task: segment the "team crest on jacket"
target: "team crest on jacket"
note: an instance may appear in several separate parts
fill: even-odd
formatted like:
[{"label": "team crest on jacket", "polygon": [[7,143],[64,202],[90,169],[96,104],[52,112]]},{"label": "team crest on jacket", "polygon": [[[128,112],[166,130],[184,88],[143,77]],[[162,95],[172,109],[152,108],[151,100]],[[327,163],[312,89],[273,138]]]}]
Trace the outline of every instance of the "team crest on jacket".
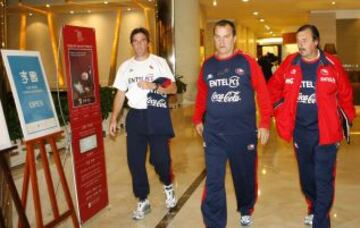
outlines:
[{"label": "team crest on jacket", "polygon": [[236,74],[240,76],[244,75],[245,73],[245,71],[241,68],[236,68],[235,71]]},{"label": "team crest on jacket", "polygon": [[320,73],[323,75],[329,75],[329,71],[326,69],[321,69]]},{"label": "team crest on jacket", "polygon": [[255,145],[253,144],[249,144],[247,147],[248,150],[254,150],[255,149]]},{"label": "team crest on jacket", "polygon": [[213,74],[208,74],[207,76],[207,80],[213,79],[214,78]]}]

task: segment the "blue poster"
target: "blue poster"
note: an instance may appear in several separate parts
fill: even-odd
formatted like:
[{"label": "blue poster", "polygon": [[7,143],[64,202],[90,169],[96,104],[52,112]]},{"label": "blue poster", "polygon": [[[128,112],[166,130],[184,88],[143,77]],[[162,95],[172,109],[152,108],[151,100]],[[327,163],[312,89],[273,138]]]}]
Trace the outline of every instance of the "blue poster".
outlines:
[{"label": "blue poster", "polygon": [[38,58],[34,56],[8,56],[8,59],[11,70],[16,88],[26,124],[46,119],[53,118],[54,116],[51,105],[46,86]]},{"label": "blue poster", "polygon": [[48,135],[49,134],[57,132],[61,130],[54,106],[44,70],[41,60],[39,52],[31,51],[5,50],[1,50],[1,52],[15,102],[25,141]]}]

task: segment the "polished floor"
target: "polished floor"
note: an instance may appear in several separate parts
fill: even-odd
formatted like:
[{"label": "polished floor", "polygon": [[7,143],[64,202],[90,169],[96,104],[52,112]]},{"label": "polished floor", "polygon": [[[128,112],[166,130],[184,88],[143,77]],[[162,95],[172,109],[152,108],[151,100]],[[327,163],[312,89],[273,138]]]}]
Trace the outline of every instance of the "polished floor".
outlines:
[{"label": "polished floor", "polygon": [[[91,228],[107,227],[136,228],[169,227],[183,228],[198,227],[204,227],[200,210],[201,197],[204,184],[204,158],[201,139],[196,133],[191,122],[193,107],[189,106],[171,110],[176,133],[176,137],[171,141],[171,152],[175,177],[176,194],[182,200],[177,211],[170,213],[165,208],[164,197],[162,186],[157,177],[152,166],[148,164],[148,173],[150,181],[151,191],[149,198],[153,210],[142,221],[132,221],[131,215],[137,201],[132,194],[130,174],[127,166],[125,144],[125,135],[123,131],[114,139],[105,137],[105,144],[109,199],[109,206],[85,223],[82,227]],[[270,142],[264,147],[259,146],[259,162],[258,169],[259,195],[253,216],[254,222],[251,227],[256,228],[286,228],[307,227],[302,223],[306,210],[306,204],[299,187],[297,168],[292,146],[279,139],[272,126]],[[335,202],[331,212],[332,227],[341,228],[353,228],[360,227],[360,174],[359,170],[360,164],[360,121],[357,117],[352,130],[352,141],[350,145],[343,143],[338,154]],[[228,169],[226,180],[228,211],[228,218],[227,227],[239,227],[239,215],[236,211],[235,198],[231,177]],[[71,170],[71,162],[69,158],[65,164],[65,168],[70,186],[73,189],[73,180]],[[26,210],[34,227],[34,214],[31,203]],[[43,215],[48,218],[52,215],[49,206],[45,204]],[[72,227],[72,222],[69,220],[58,227]],[[21,175],[17,175],[17,186],[21,190]],[[360,116],[360,108],[356,111]],[[45,192],[43,198],[47,197]]]}]

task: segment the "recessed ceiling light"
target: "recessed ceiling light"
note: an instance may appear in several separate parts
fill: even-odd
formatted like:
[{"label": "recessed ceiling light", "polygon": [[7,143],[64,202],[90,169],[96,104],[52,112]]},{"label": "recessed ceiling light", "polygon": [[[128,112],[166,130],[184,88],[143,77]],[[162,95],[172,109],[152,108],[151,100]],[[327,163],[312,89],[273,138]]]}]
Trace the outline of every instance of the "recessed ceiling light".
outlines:
[{"label": "recessed ceiling light", "polygon": [[50,8],[50,4],[46,4],[46,7],[49,8]]},{"label": "recessed ceiling light", "polygon": [[108,4],[108,1],[104,1],[104,4]]},{"label": "recessed ceiling light", "polygon": [[331,4],[334,5],[337,3],[334,1],[333,0]]},{"label": "recessed ceiling light", "polygon": [[242,0],[242,2],[248,2],[250,0]]},{"label": "recessed ceiling light", "polygon": [[127,8],[127,11],[131,11],[132,9],[131,8]]},{"label": "recessed ceiling light", "polygon": [[72,10],[71,9],[70,14],[74,14],[74,11]]},{"label": "recessed ceiling light", "polygon": [[213,6],[217,6],[217,0],[213,0],[213,4],[212,2]]},{"label": "recessed ceiling light", "polygon": [[30,13],[27,15],[31,16],[34,14]]},{"label": "recessed ceiling light", "polygon": [[258,14],[259,16],[259,12],[255,11],[254,13],[253,11],[253,15],[257,16]]},{"label": "recessed ceiling light", "polygon": [[265,22],[265,19],[261,18],[258,20],[261,22]]}]

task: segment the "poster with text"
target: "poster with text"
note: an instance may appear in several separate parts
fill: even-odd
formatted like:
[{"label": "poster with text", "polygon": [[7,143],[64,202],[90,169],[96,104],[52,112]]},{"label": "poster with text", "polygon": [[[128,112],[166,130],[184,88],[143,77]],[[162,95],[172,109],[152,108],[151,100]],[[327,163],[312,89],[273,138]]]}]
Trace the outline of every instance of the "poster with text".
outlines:
[{"label": "poster with text", "polygon": [[5,50],[1,50],[1,52],[15,102],[25,141],[31,140],[40,137],[57,132],[61,130],[49,88],[46,75],[43,66],[39,52],[33,51]]},{"label": "poster with text", "polygon": [[75,178],[78,206],[80,217],[80,223],[84,223],[102,209],[108,205],[108,196],[105,157],[103,141],[101,108],[100,103],[99,78],[98,73],[95,34],[94,29],[74,26],[66,26],[63,28],[64,52],[66,70],[66,79],[68,90],[69,117],[72,134],[72,146]]},{"label": "poster with text", "polygon": [[0,137],[0,151],[8,148],[12,146],[10,139],[6,122],[2,106],[2,103],[0,102]]}]

